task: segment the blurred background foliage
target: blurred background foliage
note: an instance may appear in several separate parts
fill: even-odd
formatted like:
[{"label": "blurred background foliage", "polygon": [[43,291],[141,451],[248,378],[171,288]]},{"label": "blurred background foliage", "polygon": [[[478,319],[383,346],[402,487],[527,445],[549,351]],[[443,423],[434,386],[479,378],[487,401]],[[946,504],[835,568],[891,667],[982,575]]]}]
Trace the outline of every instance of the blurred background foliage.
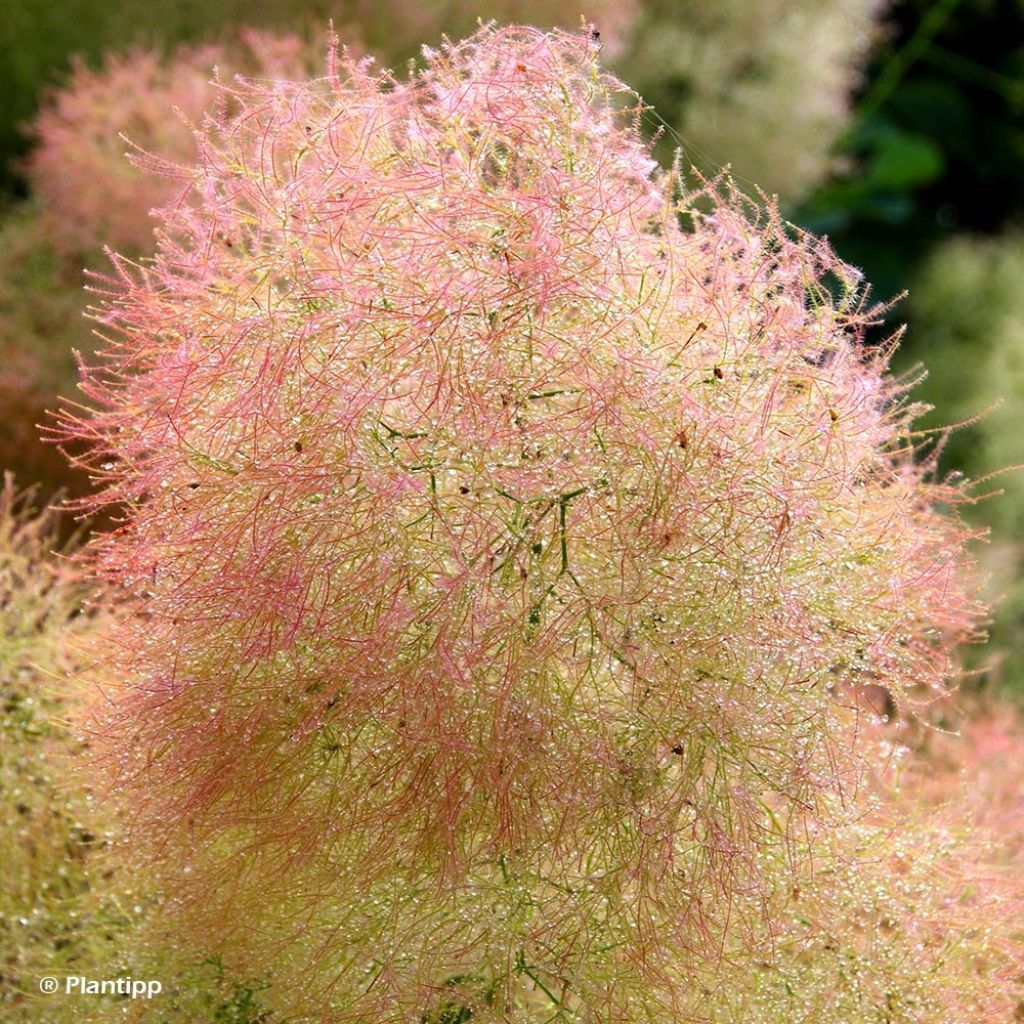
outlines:
[{"label": "blurred background foliage", "polygon": [[[201,68],[200,44],[214,46],[229,70],[252,71],[253,63],[238,57],[238,30],[243,24],[300,35],[311,47],[295,58],[295,68],[309,68],[309,53],[323,53],[324,25],[332,17],[342,40],[395,66],[415,57],[419,45],[470,30],[478,17],[573,26],[584,12],[600,28],[609,64],[653,105],[646,127],[662,131],[659,154],[668,161],[676,145],[703,174],[728,166],[741,184],[775,195],[793,223],[828,235],[842,257],[862,269],[878,302],[911,295],[896,305],[887,325],[909,324],[896,369],[925,365],[929,373],[914,394],[939,408],[922,421],[926,428],[968,422],[943,440],[940,469],[978,479],[1024,461],[1019,412],[1024,396],[1024,0],[591,0],[580,4],[539,0],[77,0],[0,0],[0,360],[0,467],[14,469],[22,483],[42,482],[44,494],[88,485],[66,469],[60,455],[36,442],[38,424],[59,393],[74,394],[73,350],[92,347],[91,325],[82,318],[81,267],[103,268],[103,231],[60,230],[91,203],[102,208],[108,174],[132,174],[121,162],[118,129],[158,149],[152,114],[164,102],[158,81],[175,80],[188,58]],[[1011,690],[1024,692],[1024,671],[1015,668],[1024,639],[1024,589],[1017,580],[1024,540],[1024,477],[1009,472],[978,483],[976,492],[1006,491],[965,510],[972,524],[993,531],[988,557],[1002,601],[993,626],[993,643],[976,666]],[[53,130],[54,110],[94,72],[95,101]],[[90,136],[92,156],[66,148],[66,139]],[[136,93],[150,107],[132,110],[132,78],[149,75]],[[157,200],[140,186],[140,216]],[[119,169],[107,172],[100,149],[115,154]],[[104,80],[125,102],[103,99]],[[117,57],[134,47],[139,65]]]}]

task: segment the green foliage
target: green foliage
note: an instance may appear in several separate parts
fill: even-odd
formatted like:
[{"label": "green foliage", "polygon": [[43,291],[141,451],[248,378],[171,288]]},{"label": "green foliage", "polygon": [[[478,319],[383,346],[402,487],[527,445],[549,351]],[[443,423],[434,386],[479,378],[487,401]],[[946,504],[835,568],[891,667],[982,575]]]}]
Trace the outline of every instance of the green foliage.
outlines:
[{"label": "green foliage", "polygon": [[1011,232],[999,238],[959,237],[938,248],[925,265],[912,288],[910,312],[916,342],[914,353],[924,360],[929,373],[921,388],[922,397],[937,408],[922,423],[934,427],[964,422],[949,438],[942,462],[948,470],[959,470],[976,479],[998,474],[990,483],[981,483],[977,493],[1002,491],[969,510],[973,521],[993,531],[993,595],[1000,598],[992,628],[993,647],[1002,653],[999,675],[1014,690],[1024,689],[1024,673],[1017,667],[1024,644],[1024,590],[1018,578],[1024,538],[1024,471],[1006,471],[1024,462],[1020,425],[1024,415],[1024,235]]},{"label": "green foliage", "polygon": [[901,293],[919,263],[955,230],[992,232],[1001,228],[1024,207],[1024,50],[1024,5],[980,0],[910,0],[895,7],[864,93],[855,110],[851,125],[838,142],[845,170],[817,190],[794,214],[794,219],[812,230],[828,233],[845,258],[862,267],[884,300]]},{"label": "green foliage", "polygon": [[57,393],[72,393],[77,379],[73,349],[87,355],[94,349],[91,325],[84,315],[88,301],[82,267],[64,260],[48,242],[36,209],[32,204],[25,203],[9,210],[0,223],[0,380],[18,379],[22,390],[31,390],[38,399],[51,403]]},{"label": "green foliage", "polygon": [[39,483],[46,498],[62,488],[74,496],[83,493],[89,486],[84,474],[70,471],[66,461],[55,448],[40,443],[36,425],[45,418],[45,410],[55,406],[58,395],[73,396],[76,390],[75,349],[86,356],[93,351],[95,339],[84,313],[87,301],[81,265],[63,260],[49,244],[35,208],[26,202],[8,212],[0,223],[0,410],[0,469],[13,471],[17,478]]},{"label": "green foliage", "polygon": [[618,67],[625,80],[637,89],[674,131],[664,140],[663,159],[680,143],[686,160],[709,173],[728,163],[739,180],[779,195],[788,205],[802,198],[834,169],[833,144],[846,127],[850,101],[885,4],[879,0],[718,0],[713,5],[699,0],[650,0],[639,5],[638,17]]},{"label": "green foliage", "polygon": [[[999,238],[957,237],[935,250],[912,285],[909,311],[916,337],[915,354],[924,361],[929,374],[921,389],[921,397],[937,408],[924,423],[934,426],[976,419],[950,437],[945,460],[946,467],[960,469],[977,478],[1021,461],[1019,429],[1024,407],[1024,235],[1010,233]],[[1009,491],[1007,498],[984,505],[985,519],[1009,535],[1024,535],[1024,478],[1010,474],[999,483]]]}]

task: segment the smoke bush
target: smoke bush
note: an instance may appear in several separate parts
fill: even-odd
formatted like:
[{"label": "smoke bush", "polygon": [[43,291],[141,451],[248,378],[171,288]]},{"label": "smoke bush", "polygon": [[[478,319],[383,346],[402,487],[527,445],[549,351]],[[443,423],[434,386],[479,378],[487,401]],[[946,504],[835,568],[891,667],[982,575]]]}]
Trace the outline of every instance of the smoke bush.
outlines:
[{"label": "smoke bush", "polygon": [[102,679],[91,671],[89,644],[113,608],[74,572],[68,559],[53,551],[58,542],[57,521],[51,513],[34,513],[28,495],[17,495],[9,474],[0,490],[0,863],[4,867],[0,894],[0,947],[4,955],[0,976],[0,1017],[11,1024],[69,1024],[123,1020],[123,1005],[115,1000],[40,994],[40,978],[64,976],[162,978],[161,1020],[247,1020],[236,1014],[250,1002],[257,985],[178,949],[148,944],[139,923],[153,911],[156,902],[147,877],[113,853],[123,829],[124,808],[96,798],[87,766],[93,755],[84,729],[91,701],[102,700]]},{"label": "smoke bush", "polygon": [[[837,166],[832,148],[849,122],[851,96],[858,87],[871,44],[876,40],[888,0],[774,0],[752,3],[746,0],[598,0],[582,6],[541,0],[495,0],[488,7],[488,17],[546,27],[574,27],[583,14],[599,28],[606,60],[645,96],[672,130],[681,134],[687,160],[705,169],[730,164],[743,180],[780,195],[787,204],[800,201]],[[457,0],[435,6],[399,0],[351,0],[342,7],[347,18],[364,28],[369,47],[389,61],[408,59],[421,41],[470,30],[480,13],[477,5]]]},{"label": "smoke bush", "polygon": [[[134,254],[154,249],[152,208],[175,199],[186,189],[174,164],[194,162],[196,152],[189,120],[197,123],[219,95],[210,80],[218,64],[227,72],[242,71],[261,77],[304,77],[319,59],[313,57],[314,47],[299,38],[246,30],[233,43],[181,48],[166,56],[143,50],[112,56],[96,71],[78,63],[66,84],[51,94],[34,127],[39,144],[26,165],[35,194],[33,201],[9,212],[0,228],[0,352],[4,357],[0,386],[5,415],[0,428],[0,464],[53,490],[64,483],[80,494],[83,482],[68,475],[66,462],[39,450],[37,424],[58,393],[72,394],[78,379],[74,351],[91,358],[94,346],[91,324],[83,317],[82,262],[94,268],[101,266],[103,244]],[[162,174],[146,173],[127,159],[128,141],[165,162]]]},{"label": "smoke bush", "polygon": [[[489,10],[492,17],[543,25],[573,25],[584,13],[598,24],[607,55],[684,136],[691,161],[733,164],[738,174],[791,202],[802,197],[835,166],[830,151],[847,118],[848,104],[884,4],[882,0],[830,0],[826,3],[718,4],[712,12],[706,5],[608,0],[577,8],[544,0],[509,0]],[[173,163],[191,163],[195,155],[191,133],[185,121],[166,114],[172,105],[195,123],[216,95],[209,81],[213,65],[258,77],[303,78],[314,69],[313,49],[299,37],[249,29],[230,45],[181,46],[167,57],[146,49],[111,55],[97,71],[76,63],[68,81],[51,95],[33,125],[38,144],[27,163],[30,182],[43,201],[54,245],[76,257],[97,250],[99,240],[122,252],[147,252],[153,247],[150,210],[174,197],[176,180],[143,174],[125,160],[122,133],[134,144]],[[387,61],[412,56],[419,41],[471,27],[479,12],[462,1],[437,7],[394,0],[383,3],[352,0],[342,6],[345,40],[355,43],[364,37]]]},{"label": "smoke bush", "polygon": [[712,998],[707,1020],[860,1022],[870,1020],[939,1024],[1012,1020],[1024,1012],[1024,936],[1019,925],[1024,913],[1024,801],[1017,767],[1024,740],[1018,716],[1006,709],[965,722],[963,735],[945,735],[929,730],[916,738],[914,751],[875,734],[868,741],[877,746],[880,765],[860,801],[867,811],[861,819],[807,838],[809,856],[797,872],[778,862],[768,925],[761,936],[763,954],[753,967],[739,965]]},{"label": "smoke bush", "polygon": [[[97,892],[98,862],[109,841],[86,788],[65,785],[61,780],[69,759],[81,753],[82,746],[65,723],[76,701],[66,690],[65,677],[84,667],[83,638],[95,628],[94,616],[84,607],[85,587],[49,552],[55,541],[55,523],[50,515],[33,516],[7,476],[0,494],[0,817],[0,862],[3,866],[3,883],[0,887],[0,947],[5,951],[0,979],[0,1012],[6,1022],[39,1021],[38,978],[74,969],[73,965],[104,964],[120,955],[116,937],[124,930],[123,905],[132,905],[131,889],[113,869]],[[47,1020],[71,1021],[73,1008],[56,1006]]]},{"label": "smoke bush", "polygon": [[196,158],[191,123],[198,122],[219,94],[210,80],[216,66],[257,77],[305,77],[316,64],[313,48],[299,37],[246,29],[231,44],[213,43],[196,47],[181,46],[168,55],[142,49],[110,55],[96,71],[78,60],[65,84],[53,91],[33,125],[37,143],[26,164],[30,182],[40,202],[53,245],[61,252],[76,257],[97,253],[104,244],[123,252],[148,252],[154,247],[152,209],[172,200],[183,188],[172,173],[145,173],[126,159],[129,143],[169,164],[191,164]]},{"label": "smoke bush", "polygon": [[235,85],[230,108],[202,131],[189,201],[166,206],[159,255],[139,267],[121,259],[100,316],[111,336],[105,360],[85,381],[93,410],[66,410],[57,435],[91,443],[86,463],[103,485],[93,504],[124,503],[124,526],[92,544],[93,569],[135,604],[106,642],[109,707],[97,721],[98,740],[133,807],[133,852],[149,856],[167,896],[167,933],[270,983],[261,1005],[290,1019],[386,1021],[701,1019],[716,978],[757,955],[779,876],[808,862],[803,837],[842,822],[857,803],[859,711],[838,696],[880,683],[902,704],[942,689],[952,669],[951,645],[971,632],[975,614],[958,521],[937,507],[958,499],[915,461],[902,389],[886,375],[887,350],[864,348],[857,276],[815,238],[795,238],[728,188],[685,192],[677,174],[659,171],[636,130],[636,97],[598,67],[591,37],[485,28],[465,42],[427,53],[425,70],[403,81],[342,59],[319,82]]},{"label": "smoke bush", "polygon": [[1018,769],[1024,761],[1024,730],[1018,705],[991,700],[977,707],[968,706],[960,711],[964,719],[954,734],[929,731],[919,753],[910,763],[902,778],[904,797],[910,796],[927,807],[947,807],[954,804],[971,805],[964,816],[999,841],[998,859],[1005,864],[1019,863],[1024,854],[1024,782]]},{"label": "smoke bush", "polygon": [[[371,50],[391,63],[402,63],[417,54],[424,41],[439,40],[443,34],[458,36],[472,31],[479,23],[482,11],[479,5],[467,0],[447,0],[442,4],[423,4],[402,0],[344,0],[340,9],[346,21],[358,25]],[[606,55],[621,56],[642,6],[641,0],[600,0],[560,2],[553,0],[492,0],[486,7],[485,17],[501,23],[521,23],[543,28],[577,29],[585,20],[597,26]]]}]

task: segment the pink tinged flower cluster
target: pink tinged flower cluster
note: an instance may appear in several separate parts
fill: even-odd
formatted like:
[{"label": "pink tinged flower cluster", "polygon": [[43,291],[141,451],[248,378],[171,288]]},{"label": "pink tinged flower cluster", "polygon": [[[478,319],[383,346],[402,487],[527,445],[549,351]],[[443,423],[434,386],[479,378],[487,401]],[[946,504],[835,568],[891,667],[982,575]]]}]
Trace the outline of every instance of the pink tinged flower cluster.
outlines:
[{"label": "pink tinged flower cluster", "polygon": [[[824,1020],[857,1024],[866,1020],[944,1024],[1013,1020],[1024,1014],[1024,938],[1019,925],[1024,913],[1024,880],[1022,876],[1024,792],[1017,768],[1024,750],[1020,717],[1007,709],[982,713],[974,707],[961,735],[924,730],[905,722],[887,727],[865,741],[878,746],[879,765],[860,800],[864,814],[838,827],[808,832],[804,857],[787,863],[775,852],[767,857],[775,881],[760,938],[761,956],[751,956],[749,935],[741,955],[720,970],[701,1008],[700,1020],[789,1021],[801,1024]],[[893,741],[916,734],[913,750]]]},{"label": "pink tinged flower cluster", "polygon": [[404,81],[338,58],[321,81],[232,86],[231,109],[201,133],[190,201],[166,207],[160,254],[142,267],[121,260],[99,316],[110,338],[106,359],[84,383],[93,408],[65,411],[58,433],[93,445],[86,462],[103,485],[94,503],[123,503],[124,525],[92,545],[96,572],[122,586],[138,607],[111,638],[112,712],[101,722],[113,767],[138,804],[139,844],[157,850],[180,927],[250,976],[261,963],[278,978],[266,997],[291,1015],[330,1005],[333,1021],[441,1020],[453,1004],[485,1021],[559,1010],[575,1020],[694,1019],[695,980],[762,926],[765,854],[784,857],[811,821],[831,819],[855,794],[857,711],[842,695],[881,685],[902,705],[944,687],[954,642],[971,633],[976,616],[959,523],[938,506],[958,499],[916,462],[901,389],[886,376],[886,351],[865,349],[857,276],[816,239],[796,238],[726,188],[686,194],[675,174],[658,171],[636,129],[636,97],[600,70],[591,37],[489,28],[426,56],[426,69]]},{"label": "pink tinged flower cluster", "polygon": [[[50,95],[32,127],[37,143],[25,166],[51,242],[61,254],[77,257],[98,253],[103,244],[121,252],[147,253],[155,249],[153,209],[174,200],[188,189],[187,168],[196,158],[193,128],[222,95],[213,82],[217,68],[228,82],[236,72],[263,78],[305,78],[314,66],[310,45],[299,37],[245,28],[233,42],[179,47],[167,55],[143,49],[108,56],[101,67],[93,69],[77,61],[67,81]],[[129,160],[129,153],[150,167],[148,174]]]}]

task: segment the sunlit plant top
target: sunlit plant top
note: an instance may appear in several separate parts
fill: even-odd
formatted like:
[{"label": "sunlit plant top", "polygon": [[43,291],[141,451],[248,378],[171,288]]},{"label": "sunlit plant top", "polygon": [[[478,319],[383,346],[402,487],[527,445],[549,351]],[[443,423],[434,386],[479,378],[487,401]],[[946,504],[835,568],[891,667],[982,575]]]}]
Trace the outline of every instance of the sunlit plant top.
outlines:
[{"label": "sunlit plant top", "polygon": [[[92,543],[93,568],[137,604],[107,642],[114,693],[98,728],[112,771],[133,800],[135,855],[151,854],[166,892],[168,928],[245,977],[268,977],[265,1007],[293,1019],[384,1022],[705,1020],[718,976],[771,954],[765,920],[811,857],[808,839],[858,813],[860,691],[881,686],[899,706],[944,689],[954,642],[971,634],[976,615],[953,489],[934,482],[915,452],[902,388],[886,375],[888,348],[866,349],[859,277],[817,239],[794,236],[725,186],[687,192],[676,172],[659,170],[637,130],[638,99],[600,69],[593,37],[485,27],[465,42],[426,53],[425,69],[404,80],[341,56],[313,83],[239,82],[201,133],[188,199],[163,210],[159,255],[141,267],[122,260],[99,313],[110,347],[84,384],[92,410],[66,410],[58,432],[92,445],[85,461],[103,485],[92,504],[123,503],[124,525]],[[774,1014],[794,996],[778,980],[758,1003]]]}]

